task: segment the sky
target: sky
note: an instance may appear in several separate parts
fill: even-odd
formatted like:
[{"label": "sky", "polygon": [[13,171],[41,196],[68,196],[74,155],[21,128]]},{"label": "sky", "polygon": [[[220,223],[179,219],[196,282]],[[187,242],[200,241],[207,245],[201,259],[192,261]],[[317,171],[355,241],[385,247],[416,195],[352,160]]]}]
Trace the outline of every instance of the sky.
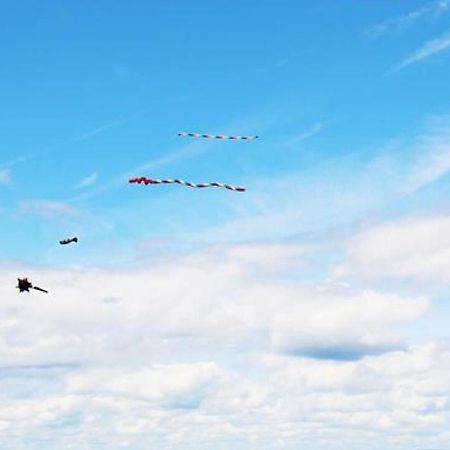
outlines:
[{"label": "sky", "polygon": [[[22,450],[216,449],[397,450],[450,449],[450,200],[450,0],[283,0],[259,2],[247,0],[59,1],[0,1],[0,448]],[[177,185],[130,185],[127,178],[139,176],[244,185],[244,193],[215,188],[197,190]],[[260,136],[253,141],[216,141],[177,136],[178,131]],[[19,293],[14,287],[18,277],[26,277],[50,292]],[[79,243],[60,247],[59,239],[78,236]]]}]

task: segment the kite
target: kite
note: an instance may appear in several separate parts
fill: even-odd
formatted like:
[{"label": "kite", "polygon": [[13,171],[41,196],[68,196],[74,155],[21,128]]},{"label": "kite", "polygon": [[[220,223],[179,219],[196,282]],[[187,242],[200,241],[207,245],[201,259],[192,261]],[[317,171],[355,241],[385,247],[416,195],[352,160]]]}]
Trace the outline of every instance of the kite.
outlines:
[{"label": "kite", "polygon": [[48,293],[48,291],[33,285],[32,284],[27,278],[23,278],[23,279],[18,278],[18,286],[15,287],[18,288],[20,293],[25,292],[30,292],[29,289],[33,289],[46,293]]},{"label": "kite", "polygon": [[258,136],[236,136],[214,135],[206,134],[194,133],[180,132],[179,131],[178,136],[183,137],[188,136],[196,138],[216,139],[221,140],[253,140],[258,138]]},{"label": "kite", "polygon": [[170,184],[175,183],[183,185],[194,188],[219,187],[221,187],[232,191],[243,192],[247,189],[241,186],[234,186],[221,183],[217,182],[203,183],[194,183],[186,181],[179,179],[151,179],[144,177],[138,177],[136,178],[129,179],[129,183],[135,183],[148,185],[149,184]]},{"label": "kite", "polygon": [[72,243],[76,243],[78,242],[78,238],[76,237],[72,237],[74,238],[65,239],[58,242],[62,245],[66,245]]}]

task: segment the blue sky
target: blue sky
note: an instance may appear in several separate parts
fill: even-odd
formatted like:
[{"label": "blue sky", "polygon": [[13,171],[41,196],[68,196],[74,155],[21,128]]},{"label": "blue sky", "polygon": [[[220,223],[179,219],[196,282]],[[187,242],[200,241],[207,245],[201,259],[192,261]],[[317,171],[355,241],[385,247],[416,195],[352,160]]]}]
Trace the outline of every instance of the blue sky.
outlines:
[{"label": "blue sky", "polygon": [[[448,87],[444,55],[438,54],[396,72],[395,68],[425,42],[444,33],[449,20],[445,13],[430,13],[403,28],[389,23],[389,18],[425,7],[423,2],[410,2],[406,12],[403,4],[346,2],[342,5],[332,1],[301,5],[296,2],[256,5],[242,1],[238,5],[171,2],[136,2],[131,5],[90,4],[62,5],[56,3],[9,5],[2,16],[2,162],[12,181],[2,191],[8,220],[2,222],[2,231],[9,234],[19,226],[13,217],[18,203],[32,198],[59,201],[79,198],[75,206],[98,212],[101,220],[108,221],[120,210],[132,216],[141,208],[134,201],[145,206],[164,197],[165,208],[196,210],[197,205],[185,205],[200,196],[208,202],[201,215],[203,223],[215,223],[217,203],[243,201],[219,192],[203,193],[177,191],[135,192],[131,195],[126,176],[133,168],[177,154],[175,159],[143,171],[157,177],[183,177],[201,181],[218,180],[247,184],[251,193],[260,179],[267,183],[291,175],[314,180],[326,170],[331,177],[357,171],[391,140],[415,137],[429,116],[446,114],[446,91]],[[209,132],[261,134],[260,141],[248,143],[196,143],[176,137],[178,130]],[[152,227],[136,230],[133,238],[154,237],[167,226],[162,209],[152,209]],[[41,261],[46,240],[31,240],[19,253],[33,262]],[[36,221],[20,220],[22,242],[35,226]],[[9,240],[6,257],[17,256],[17,242]],[[386,30],[373,37],[372,28],[386,22]],[[104,233],[86,230],[98,243]],[[70,224],[58,225],[58,232],[70,232]],[[96,186],[75,187],[89,178]],[[118,185],[95,194],[114,179]],[[230,211],[218,220],[226,220],[234,214]],[[48,231],[47,220],[41,232]]]},{"label": "blue sky", "polygon": [[[449,186],[450,156],[450,0],[368,1],[224,1],[42,2],[4,0],[0,5],[0,236],[0,267],[2,310],[0,361],[6,388],[0,389],[0,418],[0,444],[22,448],[60,448],[70,435],[73,449],[165,448],[304,448],[320,450],[339,440],[345,449],[447,448],[450,444],[449,384],[450,352],[448,331],[450,240]],[[219,181],[248,187],[244,194],[218,189],[193,190],[179,186],[130,186],[128,177],[181,178],[195,182]],[[18,297],[12,286],[21,273],[51,291],[51,296]],[[179,131],[260,136],[258,140],[221,142],[177,137]],[[60,248],[58,240],[76,235],[80,244]],[[38,418],[24,427],[28,410]],[[23,390],[25,379],[36,391]]]}]

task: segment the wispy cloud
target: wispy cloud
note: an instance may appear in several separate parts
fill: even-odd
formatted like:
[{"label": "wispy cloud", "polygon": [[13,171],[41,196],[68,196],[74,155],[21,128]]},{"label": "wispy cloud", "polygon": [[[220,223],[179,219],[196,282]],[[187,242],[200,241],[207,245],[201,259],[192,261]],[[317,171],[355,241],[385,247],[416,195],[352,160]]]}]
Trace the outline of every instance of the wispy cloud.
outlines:
[{"label": "wispy cloud", "polygon": [[198,142],[193,142],[164,156],[150,160],[140,165],[126,171],[113,178],[109,181],[77,196],[68,200],[69,201],[78,201],[88,199],[104,193],[126,184],[129,177],[140,174],[150,169],[154,169],[168,165],[204,152],[210,147],[211,143],[203,143],[204,145]]},{"label": "wispy cloud", "polygon": [[20,203],[19,208],[20,213],[29,213],[41,215],[46,216],[60,216],[75,215],[79,213],[78,209],[66,203],[58,201],[46,200],[27,200]]},{"label": "wispy cloud", "polygon": [[286,146],[290,146],[294,145],[311,138],[316,135],[326,126],[326,122],[315,122],[310,129],[302,131],[300,134],[290,139],[283,144]]},{"label": "wispy cloud", "polygon": [[96,172],[82,179],[75,187],[77,189],[89,187],[93,185],[97,182],[98,177],[98,173]]},{"label": "wispy cloud", "polygon": [[394,68],[394,71],[400,70],[414,63],[420,62],[425,60],[432,56],[437,54],[449,48],[450,46],[450,30],[441,36],[437,38],[428,41],[421,46]]},{"label": "wispy cloud", "polygon": [[17,165],[18,164],[27,160],[31,157],[29,156],[31,155],[25,154],[14,159],[10,160],[9,161],[0,163],[0,165],[3,169],[9,169]]},{"label": "wispy cloud", "polygon": [[[233,207],[233,215],[226,220],[199,231],[193,231],[194,237],[206,241],[248,239],[274,237],[314,232],[329,227],[335,231],[341,230],[363,217],[372,215],[390,205],[394,204],[431,185],[450,173],[450,116],[440,116],[429,119],[423,128],[409,139],[389,142],[376,151],[374,155],[361,163],[360,156],[349,157],[344,164],[340,159],[330,159],[317,165],[307,173],[303,170],[296,171],[276,177],[256,178],[249,182],[254,188],[248,191],[240,204]],[[347,166],[345,170],[336,170],[336,160]]]},{"label": "wispy cloud", "polygon": [[8,184],[10,181],[10,173],[8,169],[0,169],[0,184]]},{"label": "wispy cloud", "polygon": [[423,132],[419,133],[410,143],[405,144],[403,149],[400,153],[400,157],[394,165],[397,165],[396,173],[400,175],[399,182],[399,191],[403,194],[411,194],[431,184],[447,174],[450,170],[450,116],[443,116],[439,117],[435,117],[429,120]]},{"label": "wispy cloud", "polygon": [[123,124],[127,123],[127,122],[132,119],[128,118],[127,119],[123,119],[115,121],[110,123],[96,128],[86,132],[78,136],[67,141],[67,144],[72,143],[80,142],[89,139],[110,129]]},{"label": "wispy cloud", "polygon": [[383,185],[376,188],[384,190],[386,195],[390,190],[390,198],[397,197],[402,198],[406,195],[410,196],[416,192],[436,182],[450,172],[450,115],[429,117],[423,129],[409,139],[394,141],[379,152],[372,160],[367,168],[367,176],[372,179],[383,179]]},{"label": "wispy cloud", "polygon": [[10,168],[18,164],[40,157],[46,156],[71,145],[88,140],[113,128],[117,127],[126,123],[133,119],[136,115],[123,119],[117,120],[112,122],[85,132],[75,137],[69,138],[61,143],[42,148],[33,152],[25,153],[11,161],[0,165],[4,167]]},{"label": "wispy cloud", "polygon": [[420,8],[402,15],[388,19],[381,23],[372,26],[366,29],[366,34],[371,37],[379,37],[390,31],[401,31],[411,26],[422,18],[433,16],[431,17],[438,17],[446,12],[450,12],[450,0],[437,0],[439,1],[434,1]]}]

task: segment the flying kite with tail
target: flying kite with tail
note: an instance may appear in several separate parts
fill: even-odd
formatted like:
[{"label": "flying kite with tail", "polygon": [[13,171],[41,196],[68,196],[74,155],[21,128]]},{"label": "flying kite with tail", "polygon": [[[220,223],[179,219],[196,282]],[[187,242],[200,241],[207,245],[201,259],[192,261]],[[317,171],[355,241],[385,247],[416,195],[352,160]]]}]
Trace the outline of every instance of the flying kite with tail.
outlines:
[{"label": "flying kite with tail", "polygon": [[27,279],[29,278],[24,278],[22,279],[18,278],[18,285],[15,287],[20,290],[19,291],[20,293],[25,292],[30,292],[29,289],[32,289],[40,291],[46,293],[48,293],[48,291],[44,289],[32,285],[32,283]]}]

